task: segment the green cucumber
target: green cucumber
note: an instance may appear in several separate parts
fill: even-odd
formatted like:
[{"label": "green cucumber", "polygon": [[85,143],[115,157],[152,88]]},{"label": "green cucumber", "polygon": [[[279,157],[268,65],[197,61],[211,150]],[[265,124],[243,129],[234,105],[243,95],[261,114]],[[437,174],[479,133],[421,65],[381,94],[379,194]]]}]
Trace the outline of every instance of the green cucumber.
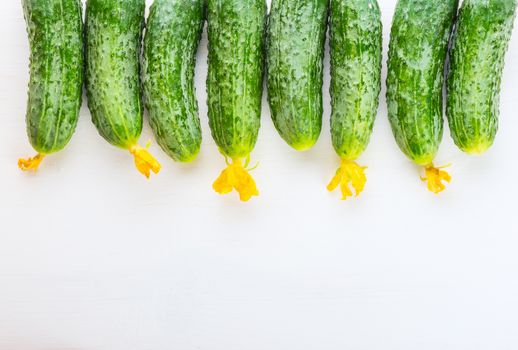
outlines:
[{"label": "green cucumber", "polygon": [[452,137],[457,146],[462,150],[470,154],[481,154],[492,146],[498,129],[499,101],[500,88],[506,53],[511,36],[517,5],[516,0],[465,0],[462,5],[452,48],[448,83],[447,114]]},{"label": "green cucumber", "polygon": [[363,169],[354,162],[364,151],[368,145],[379,105],[379,95],[381,88],[382,45],[382,32],[381,13],[376,0],[330,0],[330,9],[331,84],[330,89],[332,111],[331,116],[331,128],[332,140],[335,151],[342,160],[342,164],[327,189],[334,190],[340,184],[344,200],[353,194],[348,187],[351,182],[357,195],[363,190],[366,180]]},{"label": "green cucumber", "polygon": [[444,180],[448,180],[444,174],[433,167],[432,163],[437,153],[443,134],[443,93],[444,69],[449,40],[458,6],[458,0],[398,0],[392,26],[388,63],[387,98],[389,118],[397,143],[406,156],[415,163],[426,167],[429,188],[435,192],[441,192],[445,185],[438,186],[434,174],[444,175]]},{"label": "green cucumber", "polygon": [[166,153],[175,160],[185,162],[192,161],[198,154],[202,140],[199,116],[194,84],[194,75],[197,49],[200,41],[204,22],[204,0],[155,0],[150,9],[144,43],[143,76],[144,98],[149,114],[151,127],[159,144]]},{"label": "green cucumber", "polygon": [[19,166],[22,170],[36,170],[44,156],[62,150],[69,142],[76,128],[82,99],[83,69],[82,7],[79,0],[22,0],[31,53],[30,60],[30,77],[26,120],[28,137],[32,146],[39,154],[31,159],[20,159]]},{"label": "green cucumber", "polygon": [[264,42],[267,6],[263,0],[208,0],[207,14],[209,47],[207,89],[209,123],[213,138],[222,154],[233,160],[232,164],[225,170],[214,184],[214,189],[220,193],[228,193],[234,188],[240,193],[241,199],[246,201],[258,193],[255,183],[242,164],[243,158],[248,158],[256,143],[260,126],[264,63]]},{"label": "green cucumber", "polygon": [[149,178],[150,170],[156,173],[160,170],[160,165],[141,147],[137,143],[142,131],[143,114],[141,100],[139,63],[141,50],[141,42],[144,20],[145,0],[88,0],[86,11],[86,81],[88,101],[88,105],[92,115],[92,119],[102,137],[112,145],[128,150],[135,156],[135,160],[138,170]]},{"label": "green cucumber", "polygon": [[311,148],[317,141],[321,132],[323,107],[322,102],[323,68],[324,49],[328,10],[328,0],[310,0],[306,1],[292,0],[272,0],[268,29],[267,62],[268,97],[272,118],[275,126],[282,138],[294,149],[302,151]]}]

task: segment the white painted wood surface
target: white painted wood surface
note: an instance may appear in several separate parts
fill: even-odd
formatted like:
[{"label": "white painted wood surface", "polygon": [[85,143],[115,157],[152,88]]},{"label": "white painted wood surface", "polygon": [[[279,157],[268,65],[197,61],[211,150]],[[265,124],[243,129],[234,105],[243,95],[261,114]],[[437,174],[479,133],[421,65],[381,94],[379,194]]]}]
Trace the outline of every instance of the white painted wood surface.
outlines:
[{"label": "white painted wood surface", "polygon": [[[446,131],[438,163],[452,163],[453,184],[440,197],[428,193],[418,177],[418,170],[399,152],[389,128],[384,95],[371,145],[360,161],[369,166],[366,192],[358,199],[340,202],[338,193],[330,194],[324,188],[338,165],[329,137],[328,54],[326,58],[325,127],[317,147],[301,155],[288,148],[275,133],[265,100],[263,108],[263,126],[252,160],[261,164],[254,172],[262,196],[245,205],[235,195],[219,197],[210,186],[225,164],[208,131],[205,86],[207,45],[205,36],[199,52],[196,80],[204,135],[202,154],[193,165],[174,164],[154,143],[152,149],[164,166],[160,174],[148,181],[138,174],[129,155],[108,145],[96,132],[86,107],[82,108],[78,130],[66,151],[48,158],[37,175],[23,174],[16,167],[17,157],[33,154],[25,134],[26,87],[28,80],[28,47],[20,1],[3,0],[0,6],[0,350],[290,350],[382,350],[505,350],[518,348],[518,225],[517,221],[518,125],[518,32],[514,35],[507,58],[501,101],[501,127],[495,147],[482,158],[469,158],[456,149]],[[381,0],[384,25],[384,64],[395,0]],[[147,124],[141,142],[152,138]]]}]

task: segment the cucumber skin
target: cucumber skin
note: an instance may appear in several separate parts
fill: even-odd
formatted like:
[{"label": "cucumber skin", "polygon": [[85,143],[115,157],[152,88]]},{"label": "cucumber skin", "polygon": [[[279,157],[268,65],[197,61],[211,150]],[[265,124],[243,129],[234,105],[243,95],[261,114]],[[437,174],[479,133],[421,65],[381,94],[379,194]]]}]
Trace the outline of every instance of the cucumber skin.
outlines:
[{"label": "cucumber skin", "polygon": [[28,136],[31,144],[36,151],[42,154],[51,154],[64,148],[70,140],[76,128],[82,99],[83,73],[83,38],[82,7],[79,0],[65,0],[61,1],[53,0],[23,0],[22,4],[26,21],[31,52],[30,57],[30,77],[26,120]]},{"label": "cucumber skin", "polygon": [[213,137],[221,152],[225,155],[232,158],[243,158],[248,156],[253,149],[257,140],[260,125],[264,63],[264,45],[266,18],[267,13],[266,4],[263,0],[208,0],[207,12],[209,45],[207,86],[209,123]]},{"label": "cucumber skin", "polygon": [[272,0],[268,29],[267,60],[267,72],[268,98],[273,122],[281,137],[292,147],[298,150],[305,150],[311,148],[317,141],[321,132],[323,108],[322,103],[323,69],[323,62],[328,10],[328,0]]},{"label": "cucumber skin", "polygon": [[388,64],[387,93],[388,113],[394,135],[401,150],[413,161],[419,165],[427,165],[431,164],[438,150],[443,134],[443,93],[444,69],[448,44],[458,5],[458,0],[398,0],[392,27]]},{"label": "cucumber skin", "polygon": [[155,0],[150,10],[144,43],[143,76],[144,98],[146,106],[149,112],[150,123],[158,143],[167,154],[175,160],[186,162],[192,161],[200,151],[202,136],[194,84],[194,78],[196,55],[202,32],[204,21],[204,0]]},{"label": "cucumber skin", "polygon": [[333,145],[339,157],[353,161],[361,155],[368,145],[379,105],[379,96],[381,88],[382,48],[382,32],[381,13],[376,0],[330,0],[330,36],[331,58],[331,84],[330,89],[332,110],[331,117],[331,129]]},{"label": "cucumber skin", "polygon": [[447,114],[452,137],[457,146],[465,152],[478,154],[485,151],[493,144],[498,128],[499,102],[500,87],[505,61],[505,56],[511,36],[516,10],[516,0],[465,0],[460,11],[456,34],[451,53],[450,69],[448,83]]},{"label": "cucumber skin", "polygon": [[113,145],[126,149],[136,144],[142,129],[142,112],[139,70],[139,66],[142,31],[144,24],[145,0],[88,0],[86,14],[86,83],[89,108],[92,114],[92,119],[102,137]]}]

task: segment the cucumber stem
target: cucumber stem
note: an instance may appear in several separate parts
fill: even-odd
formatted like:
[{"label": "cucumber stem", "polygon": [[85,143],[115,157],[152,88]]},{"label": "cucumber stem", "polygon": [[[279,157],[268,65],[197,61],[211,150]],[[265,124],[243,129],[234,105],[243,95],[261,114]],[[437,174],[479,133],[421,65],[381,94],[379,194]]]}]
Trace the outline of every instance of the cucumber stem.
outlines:
[{"label": "cucumber stem", "polygon": [[420,178],[423,182],[427,182],[428,189],[433,193],[438,194],[443,191],[444,191],[446,187],[443,181],[449,183],[451,182],[451,178],[450,174],[443,169],[450,165],[440,167],[436,167],[432,164],[425,167],[425,176]]},{"label": "cucumber stem", "polygon": [[341,164],[332,180],[327,187],[330,192],[335,190],[339,186],[342,193],[342,200],[346,200],[348,197],[352,197],[353,195],[350,185],[354,188],[356,197],[358,197],[364,189],[367,179],[365,173],[366,167],[362,167],[355,162],[346,159],[342,159]]},{"label": "cucumber stem", "polygon": [[235,190],[239,193],[240,200],[245,202],[250,200],[254,196],[260,195],[253,178],[248,172],[253,169],[248,169],[242,164],[242,160],[240,158],[236,158],[232,159],[232,163],[227,162],[227,168],[223,170],[218,178],[213,185],[213,189],[220,194],[227,194]]},{"label": "cucumber stem", "polygon": [[41,163],[45,157],[45,155],[40,153],[35,156],[36,157],[25,159],[19,159],[18,162],[18,167],[23,171],[29,171],[31,170],[35,172],[37,171]]},{"label": "cucumber stem", "polygon": [[135,164],[139,172],[146,176],[149,180],[150,176],[152,170],[156,175],[161,170],[161,164],[148,152],[147,148],[149,148],[149,143],[146,149],[137,144],[130,147],[129,152],[134,156]]}]

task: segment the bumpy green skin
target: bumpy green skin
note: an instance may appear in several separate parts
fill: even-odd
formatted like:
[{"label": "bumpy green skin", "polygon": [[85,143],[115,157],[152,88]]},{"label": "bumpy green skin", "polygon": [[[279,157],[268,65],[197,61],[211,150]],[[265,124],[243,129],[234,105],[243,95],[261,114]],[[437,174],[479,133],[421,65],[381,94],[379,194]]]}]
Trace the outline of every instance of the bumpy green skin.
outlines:
[{"label": "bumpy green skin", "polygon": [[207,12],[209,48],[207,90],[208,96],[208,110],[209,122],[213,137],[223,155],[233,158],[242,158],[247,157],[254,147],[257,139],[260,122],[263,81],[264,53],[264,42],[266,18],[266,5],[264,0],[208,0]]},{"label": "bumpy green skin", "polygon": [[268,80],[268,99],[274,124],[282,138],[296,150],[306,150],[312,147],[317,141],[321,131],[323,110],[322,103],[323,63],[324,49],[328,10],[328,0],[272,0],[269,20],[267,52]]},{"label": "bumpy green skin", "polygon": [[333,145],[338,155],[343,159],[354,160],[360,156],[368,145],[379,105],[379,95],[381,87],[382,47],[382,29],[380,9],[376,0],[330,0],[330,27],[331,67],[331,85],[330,89],[332,110],[331,117],[331,129]]},{"label": "bumpy green skin", "polygon": [[86,14],[86,75],[88,102],[93,121],[101,135],[111,144],[125,149],[135,145],[142,131],[142,112],[139,71],[141,40],[144,18],[145,0],[88,0]]},{"label": "bumpy green skin", "polygon": [[451,31],[458,6],[458,0],[398,0],[392,27],[388,65],[387,92],[388,111],[392,129],[399,147],[411,160],[420,165],[429,165],[434,159],[439,147],[443,132],[443,96],[442,91],[444,79],[444,67]]},{"label": "bumpy green skin", "polygon": [[196,55],[204,23],[204,0],[155,0],[150,10],[144,43],[143,75],[144,97],[145,103],[149,113],[151,125],[157,140],[164,151],[175,160],[186,162],[192,161],[199,152],[202,139],[197,100],[195,95],[194,78]]},{"label": "bumpy green skin", "polygon": [[493,144],[498,127],[499,103],[500,88],[505,56],[511,36],[516,10],[517,0],[465,0],[460,11],[456,34],[451,53],[450,69],[448,83],[447,113],[452,137],[459,148],[464,151],[471,154],[482,154]]},{"label": "bumpy green skin", "polygon": [[30,59],[30,77],[26,120],[29,139],[35,150],[42,154],[51,154],[64,148],[70,140],[75,130],[82,100],[83,72],[82,7],[79,0],[22,0],[27,27],[31,52]]}]

